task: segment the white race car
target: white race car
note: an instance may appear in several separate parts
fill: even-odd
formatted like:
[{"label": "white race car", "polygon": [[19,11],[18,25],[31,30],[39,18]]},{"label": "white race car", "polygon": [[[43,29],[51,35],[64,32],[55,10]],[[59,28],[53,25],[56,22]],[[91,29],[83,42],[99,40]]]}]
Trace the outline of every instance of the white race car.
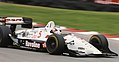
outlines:
[{"label": "white race car", "polygon": [[[31,48],[36,49],[45,49],[47,50],[49,54],[57,55],[61,55],[62,54],[67,53],[71,56],[80,56],[84,55],[99,56],[117,56],[119,55],[111,51],[108,47],[108,42],[105,36],[101,35],[94,35],[89,39],[91,40],[87,41],[81,38],[79,38],[72,34],[62,34],[62,32],[59,26],[56,26],[54,22],[53,21],[47,22],[49,23],[45,26],[41,27],[36,27],[36,28],[32,26],[32,20],[31,18],[21,17],[1,17],[0,20],[0,25],[1,23],[0,30],[0,46],[2,47],[11,46],[15,45],[15,46]],[[21,27],[22,27],[22,29],[18,29]]]}]

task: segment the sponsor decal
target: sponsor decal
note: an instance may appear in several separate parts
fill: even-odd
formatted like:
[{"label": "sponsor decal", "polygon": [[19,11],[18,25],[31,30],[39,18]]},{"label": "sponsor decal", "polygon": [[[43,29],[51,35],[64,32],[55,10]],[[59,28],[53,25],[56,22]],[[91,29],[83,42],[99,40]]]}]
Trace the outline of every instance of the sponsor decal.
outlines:
[{"label": "sponsor decal", "polygon": [[31,43],[33,42],[30,42],[26,41],[25,46],[31,47],[40,48],[40,44],[35,42]]},{"label": "sponsor decal", "polygon": [[46,43],[44,41],[42,44],[43,49],[44,48],[46,48]]},{"label": "sponsor decal", "polygon": [[0,17],[0,22],[5,22],[5,19],[1,18]]},{"label": "sponsor decal", "polygon": [[22,19],[6,19],[6,21],[22,21]]},{"label": "sponsor decal", "polygon": [[6,23],[23,23],[23,21],[22,17],[9,17],[5,18]]}]

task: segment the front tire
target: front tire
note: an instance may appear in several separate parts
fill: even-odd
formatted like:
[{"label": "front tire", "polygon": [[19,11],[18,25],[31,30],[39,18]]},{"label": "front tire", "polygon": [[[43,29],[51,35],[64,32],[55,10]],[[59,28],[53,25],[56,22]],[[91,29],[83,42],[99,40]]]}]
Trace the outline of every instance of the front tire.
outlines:
[{"label": "front tire", "polygon": [[46,43],[47,48],[46,46],[46,48],[49,54],[56,55],[61,55],[64,51],[65,45],[65,41],[63,37],[61,35],[57,34],[54,34],[50,36],[49,37]]},{"label": "front tire", "polygon": [[105,36],[101,35],[94,35],[90,38],[89,43],[91,44],[95,47],[100,51],[103,53],[108,52],[110,51],[108,47],[108,42]]}]

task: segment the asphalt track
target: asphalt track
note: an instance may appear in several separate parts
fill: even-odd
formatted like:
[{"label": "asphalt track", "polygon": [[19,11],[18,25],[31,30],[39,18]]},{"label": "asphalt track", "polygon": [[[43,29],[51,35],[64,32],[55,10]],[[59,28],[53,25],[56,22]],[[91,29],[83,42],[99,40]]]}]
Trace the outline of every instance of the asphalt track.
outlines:
[{"label": "asphalt track", "polygon": [[[0,47],[0,62],[119,62],[119,58],[118,56],[116,57],[71,57],[67,55],[51,55],[46,52],[40,52],[32,50],[13,48],[4,48]],[[112,39],[108,39],[109,41],[109,45],[110,49],[118,54],[119,54],[119,41],[113,40]],[[84,40],[88,40],[90,37],[90,35],[84,35],[75,33],[76,36],[81,37],[86,39]],[[65,31],[64,33],[66,33]]]},{"label": "asphalt track", "polygon": [[[50,55],[46,52],[38,52],[30,50],[30,51],[26,49],[25,50],[23,49],[7,48],[0,48],[0,62],[119,62],[119,57],[118,56],[116,57],[70,57],[67,55]],[[110,49],[119,54],[119,41],[114,40],[110,39],[108,39],[109,41],[109,45]],[[84,38],[87,39],[87,37]]]}]

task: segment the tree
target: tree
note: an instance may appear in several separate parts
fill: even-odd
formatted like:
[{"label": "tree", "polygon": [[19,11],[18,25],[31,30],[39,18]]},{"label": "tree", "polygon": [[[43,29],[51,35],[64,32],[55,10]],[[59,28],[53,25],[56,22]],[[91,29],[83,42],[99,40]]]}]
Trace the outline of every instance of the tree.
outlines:
[{"label": "tree", "polygon": [[16,3],[22,4],[26,4],[32,1],[30,0],[8,0],[13,2]]},{"label": "tree", "polygon": [[96,0],[86,0],[84,1],[90,2],[94,2]]}]

